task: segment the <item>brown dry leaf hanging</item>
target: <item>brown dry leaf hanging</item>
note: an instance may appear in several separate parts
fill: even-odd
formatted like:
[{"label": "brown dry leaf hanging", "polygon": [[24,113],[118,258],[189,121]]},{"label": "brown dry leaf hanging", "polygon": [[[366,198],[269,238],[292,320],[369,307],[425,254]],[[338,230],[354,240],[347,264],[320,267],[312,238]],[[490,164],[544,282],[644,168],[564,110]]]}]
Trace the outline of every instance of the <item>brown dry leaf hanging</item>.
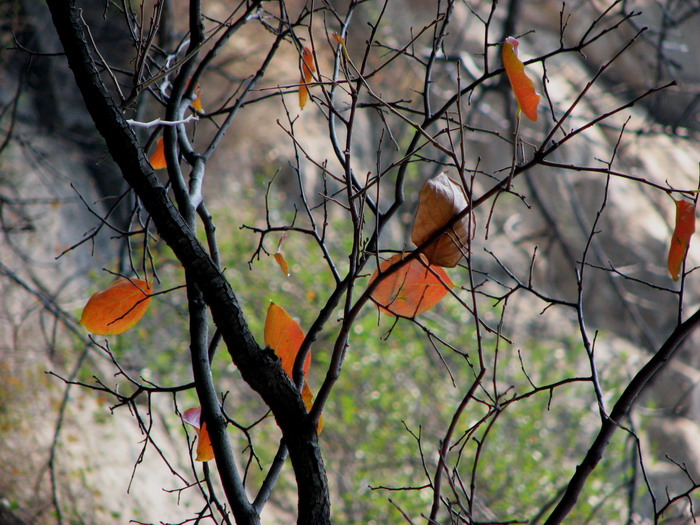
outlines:
[{"label": "brown dry leaf hanging", "polygon": [[[411,235],[411,240],[415,245],[419,246],[447,224],[450,220],[465,209],[468,205],[467,197],[461,185],[452,180],[443,172],[425,183],[420,193],[419,203]],[[463,256],[464,248],[467,243],[471,220],[471,229],[474,230],[474,216],[466,215],[436,241],[423,251],[430,264],[445,267],[455,267]]]}]

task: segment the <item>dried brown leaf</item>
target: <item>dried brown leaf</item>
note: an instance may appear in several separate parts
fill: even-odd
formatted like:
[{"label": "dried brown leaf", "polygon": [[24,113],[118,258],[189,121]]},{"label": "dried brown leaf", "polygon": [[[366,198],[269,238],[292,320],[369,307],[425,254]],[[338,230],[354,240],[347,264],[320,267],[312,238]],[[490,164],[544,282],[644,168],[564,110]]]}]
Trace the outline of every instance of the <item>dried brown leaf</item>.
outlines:
[{"label": "dried brown leaf", "polygon": [[[451,179],[443,172],[425,183],[420,193],[419,203],[411,235],[412,242],[418,246],[427,240],[439,230],[443,229],[448,222],[468,206],[467,198],[461,185]],[[456,266],[463,256],[468,239],[470,226],[474,229],[474,217],[467,215],[423,251],[430,264],[450,268]]]}]

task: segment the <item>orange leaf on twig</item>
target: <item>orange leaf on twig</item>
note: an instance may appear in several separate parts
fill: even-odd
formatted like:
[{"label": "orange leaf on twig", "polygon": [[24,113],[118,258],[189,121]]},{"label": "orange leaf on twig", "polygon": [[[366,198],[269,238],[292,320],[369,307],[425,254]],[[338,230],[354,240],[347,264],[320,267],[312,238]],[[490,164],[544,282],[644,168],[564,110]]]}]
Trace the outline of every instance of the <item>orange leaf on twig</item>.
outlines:
[{"label": "orange leaf on twig", "polygon": [[[196,87],[195,92],[196,96],[194,100],[190,104],[194,109],[201,113],[205,113],[204,112],[201,100],[201,93],[202,91],[199,83]],[[192,79],[191,76],[187,83],[186,88],[189,88]]]},{"label": "orange leaf on twig", "polygon": [[[271,303],[268,309],[265,325],[264,338],[265,345],[271,348],[280,359],[283,367],[287,374],[292,378],[293,370],[293,365],[300,347],[303,342],[305,335],[298,323],[281,307],[275,303]],[[308,374],[311,360],[311,353],[309,352],[304,363],[304,375]]]},{"label": "orange leaf on twig", "polygon": [[674,281],[679,279],[682,265],[686,257],[692,235],[695,231],[695,204],[681,199],[676,202],[676,221],[668,256],[668,265],[669,271]]},{"label": "orange leaf on twig", "polygon": [[[461,185],[452,180],[443,172],[425,183],[420,193],[419,202],[411,235],[412,242],[418,247],[438,231],[443,229],[450,220],[468,207],[467,197]],[[430,264],[445,267],[455,267],[463,256],[465,247],[468,240],[470,225],[473,233],[475,219],[472,213],[471,219],[468,214],[425,249],[423,253]]]},{"label": "orange leaf on twig", "polygon": [[282,271],[286,276],[290,276],[289,267],[284,255],[282,251],[278,251],[274,254],[274,258],[277,263]]},{"label": "orange leaf on twig", "polygon": [[[265,326],[264,339],[266,346],[270,347],[281,360],[283,368],[289,377],[293,378],[293,366],[301,345],[304,341],[305,335],[298,323],[281,307],[272,302],[268,309]],[[313,393],[306,379],[302,388],[302,397],[308,412],[313,407]],[[308,374],[311,362],[311,353],[309,352],[305,359],[303,371],[305,378]],[[323,428],[323,418],[321,415],[316,432],[320,434]]]},{"label": "orange leaf on twig", "polygon": [[308,100],[309,92],[308,93],[308,88],[306,84],[301,83],[299,87],[299,103],[300,109],[302,109],[303,110]]},{"label": "orange leaf on twig", "polygon": [[197,89],[196,94],[197,92],[197,96],[195,99],[191,104],[194,109],[201,113],[204,113],[204,111],[201,100],[201,89]]},{"label": "orange leaf on twig", "polygon": [[304,47],[302,51],[302,66],[304,81],[308,83],[312,78],[312,73],[316,71],[314,61],[314,56],[312,51],[308,47]]},{"label": "orange leaf on twig", "polygon": [[154,170],[167,169],[167,164],[164,149],[164,139],[161,135],[157,142],[156,149],[151,156],[149,160]]},{"label": "orange leaf on twig", "polygon": [[273,255],[275,260],[280,268],[287,277],[290,275],[289,266],[283,253],[281,249],[282,244],[286,239],[289,233],[285,231],[283,235],[280,238],[276,251]]},{"label": "orange leaf on twig", "polygon": [[198,440],[195,461],[206,462],[215,458],[214,453],[209,434],[207,428],[206,423],[201,423],[201,407],[187,409],[183,414],[183,420],[196,429],[198,436]]},{"label": "orange leaf on twig", "polygon": [[299,107],[303,110],[308,100],[309,93],[308,86],[313,77],[313,72],[315,72],[314,56],[312,51],[308,47],[304,47],[302,51],[302,74],[299,89]]},{"label": "orange leaf on twig", "polygon": [[[430,266],[422,254],[420,259],[413,259],[409,263],[382,280],[371,296],[381,311],[393,316],[400,316],[412,318],[432,308],[447,294],[453,283],[443,269],[437,266]],[[381,263],[379,268],[370,279],[370,285],[380,275],[379,271],[384,272],[404,258],[407,254],[395,254],[388,260]]]},{"label": "orange leaf on twig", "polygon": [[331,35],[334,40],[341,46],[345,46],[345,41],[343,37],[339,34],[336,32],[331,32]]},{"label": "orange leaf on twig", "polygon": [[503,45],[502,52],[502,61],[516,99],[521,110],[531,121],[536,122],[538,117],[537,110],[540,100],[540,95],[536,92],[532,81],[525,72],[525,68],[523,63],[518,57],[517,49],[519,44],[518,40],[512,37],[508,37]]},{"label": "orange leaf on twig", "polygon": [[140,321],[146,312],[151,302],[151,288],[147,281],[136,279],[128,279],[122,278],[103,291],[95,293],[89,300],[83,310],[80,322],[93,334],[102,335],[120,334],[130,329]]}]

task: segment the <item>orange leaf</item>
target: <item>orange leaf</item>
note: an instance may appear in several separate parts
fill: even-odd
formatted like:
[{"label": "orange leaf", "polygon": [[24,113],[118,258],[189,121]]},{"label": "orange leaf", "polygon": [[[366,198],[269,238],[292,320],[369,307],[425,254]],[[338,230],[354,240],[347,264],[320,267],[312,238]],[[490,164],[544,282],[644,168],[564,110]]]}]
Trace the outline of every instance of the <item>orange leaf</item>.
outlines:
[{"label": "orange leaf", "polygon": [[507,37],[502,49],[502,60],[513,91],[520,108],[523,112],[531,121],[536,122],[538,117],[537,110],[540,100],[540,96],[535,90],[532,80],[526,75],[524,65],[518,57],[517,50],[519,43],[514,37]]},{"label": "orange leaf", "polygon": [[[444,172],[426,182],[420,192],[419,203],[411,235],[412,242],[418,246],[427,240],[439,230],[443,229],[448,222],[468,206],[467,198],[461,185],[453,181]],[[445,267],[455,267],[463,256],[463,250],[468,240],[470,223],[474,230],[474,216],[467,215],[459,221],[423,251],[429,263],[435,265]]]},{"label": "orange leaf", "polygon": [[[306,84],[301,83],[299,87],[299,107],[303,110],[308,100],[309,93]],[[300,81],[303,82],[303,79]]]},{"label": "orange leaf", "polygon": [[273,254],[276,261],[280,268],[286,276],[290,275],[288,264],[282,251],[281,246],[288,236],[289,231],[285,231],[279,239],[276,253]]},{"label": "orange leaf", "polygon": [[122,278],[103,291],[95,293],[90,299],[83,310],[80,322],[93,334],[102,335],[120,334],[130,329],[140,321],[146,312],[150,304],[151,287],[146,281],[138,279],[129,279]]},{"label": "orange leaf", "polygon": [[307,47],[304,47],[302,51],[302,65],[303,75],[304,81],[308,83],[312,80],[312,72],[316,71],[313,52]]},{"label": "orange leaf", "polygon": [[164,139],[162,136],[158,139],[156,149],[152,155],[149,160],[154,170],[164,169],[167,168],[167,164],[164,149]]},{"label": "orange leaf", "polygon": [[201,429],[198,432],[199,439],[197,447],[195,461],[206,462],[215,458],[214,453],[209,434],[207,428],[206,423],[202,423]]},{"label": "orange leaf", "polygon": [[207,428],[206,423],[201,423],[201,407],[188,409],[183,415],[183,420],[195,428],[198,435],[198,443],[195,461],[206,462],[215,458],[209,434]]},{"label": "orange leaf", "polygon": [[312,79],[315,68],[313,52],[308,47],[304,47],[302,51],[302,74],[299,89],[299,107],[303,110],[308,100],[309,95],[308,84]]},{"label": "orange leaf", "polygon": [[[265,325],[264,337],[265,345],[271,348],[281,360],[284,369],[291,379],[292,375],[294,362],[305,335],[298,323],[281,307],[272,302],[268,309]],[[304,375],[307,375],[310,367],[311,359],[310,351],[305,360],[304,367]]]},{"label": "orange leaf", "polygon": [[340,35],[336,32],[331,32],[331,35],[334,40],[340,45],[343,46],[345,45],[345,41],[341,35]]},{"label": "orange leaf", "polygon": [[[383,280],[372,294],[372,298],[378,306],[381,311],[393,316],[402,316],[412,318],[434,307],[448,292],[450,287],[454,286],[449,277],[442,268],[435,266],[429,266],[425,257],[421,255],[421,259],[415,259]],[[395,255],[388,260],[381,263],[379,269],[383,272],[401,260],[407,253]],[[370,285],[378,276],[380,271],[375,271],[370,280]]]},{"label": "orange leaf", "polygon": [[[274,303],[271,303],[268,309],[266,320],[264,338],[266,346],[270,347],[281,359],[283,368],[290,378],[292,378],[293,366],[300,347],[304,339],[305,335],[297,322],[282,308]],[[302,398],[308,412],[313,407],[313,394],[306,380],[302,388]],[[308,376],[311,360],[310,351],[304,362],[304,375]],[[323,417],[321,417],[316,431],[320,434],[323,428]]]},{"label": "orange leaf", "polygon": [[[196,98],[191,102],[191,106],[200,113],[204,113],[201,100],[201,88],[198,84],[195,90]],[[187,83],[186,88],[188,89],[192,79],[191,76]]]},{"label": "orange leaf", "polygon": [[679,279],[681,268],[686,256],[692,234],[695,232],[695,204],[684,200],[676,201],[676,221],[668,256],[668,265],[669,271],[674,281]]},{"label": "orange leaf", "polygon": [[288,276],[290,275],[289,268],[288,264],[284,256],[284,255],[281,251],[277,251],[274,255],[275,260],[284,274],[286,275],[284,276]]},{"label": "orange leaf", "polygon": [[195,92],[196,94],[196,98],[192,101],[191,106],[196,110],[201,113],[204,113],[204,111],[201,100],[201,90],[198,86]]}]

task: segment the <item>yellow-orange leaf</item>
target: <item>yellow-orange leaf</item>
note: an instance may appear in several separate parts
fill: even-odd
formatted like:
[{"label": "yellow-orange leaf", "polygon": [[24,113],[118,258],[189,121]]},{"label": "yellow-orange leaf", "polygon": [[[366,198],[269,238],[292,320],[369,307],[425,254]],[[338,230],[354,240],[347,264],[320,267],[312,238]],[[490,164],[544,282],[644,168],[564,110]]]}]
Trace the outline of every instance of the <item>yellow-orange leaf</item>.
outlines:
[{"label": "yellow-orange leaf", "polygon": [[286,275],[284,276],[288,276],[290,275],[289,268],[288,264],[285,258],[283,253],[281,251],[277,251],[274,255],[275,260],[284,274]]},{"label": "yellow-orange leaf", "polygon": [[309,95],[308,84],[312,79],[315,68],[313,52],[308,47],[304,47],[302,51],[302,74],[299,89],[299,107],[303,110],[308,100]]},{"label": "yellow-orange leaf", "polygon": [[214,453],[209,434],[207,428],[206,423],[203,423],[198,433],[199,439],[197,447],[195,461],[206,462],[214,459]]},{"label": "yellow-orange leaf", "polygon": [[674,281],[679,279],[681,268],[686,256],[692,234],[695,232],[695,204],[684,200],[676,201],[676,220],[668,257],[668,265],[669,271]]},{"label": "yellow-orange leaf", "polygon": [[[435,266],[429,266],[425,257],[421,256],[420,260],[416,258],[383,280],[372,294],[372,298],[378,306],[381,311],[393,316],[402,316],[412,318],[432,308],[446,295],[453,284],[449,277],[442,268]],[[388,260],[381,263],[379,269],[383,272],[403,259],[406,254],[396,254]],[[370,281],[370,285],[378,276],[380,271],[375,271]]]},{"label": "yellow-orange leaf", "polygon": [[[305,83],[301,83],[299,87],[299,107],[303,110],[308,100],[309,92],[308,93],[308,88]],[[303,82],[303,79],[300,81]]]},{"label": "yellow-orange leaf", "polygon": [[149,160],[154,170],[164,169],[167,168],[167,164],[164,149],[164,138],[160,137],[157,142],[156,149],[152,155]]},{"label": "yellow-orange leaf", "polygon": [[304,47],[302,51],[302,65],[303,75],[304,81],[308,83],[312,80],[312,72],[315,72],[314,56],[312,51],[308,47]]},{"label": "yellow-orange leaf", "polygon": [[[468,204],[467,198],[461,185],[452,180],[443,172],[425,183],[420,192],[419,203],[411,234],[411,241],[418,246],[426,241],[439,230],[443,229],[448,222],[467,208]],[[462,257],[468,240],[470,225],[473,232],[475,217],[467,215],[458,222],[423,251],[429,263],[435,265],[445,267],[455,267]]]},{"label": "yellow-orange leaf", "polygon": [[[199,83],[195,90],[196,97],[191,103],[192,107],[199,112],[204,113],[201,100],[201,90]],[[186,89],[189,88],[192,79],[190,78],[187,83]]]},{"label": "yellow-orange leaf", "polygon": [[209,434],[207,428],[206,423],[201,423],[201,407],[188,409],[183,415],[183,420],[195,428],[198,435],[198,440],[195,461],[206,462],[215,458],[214,453]]},{"label": "yellow-orange leaf", "polygon": [[[265,345],[274,350],[275,354],[281,359],[282,365],[287,374],[292,377],[294,362],[305,335],[298,323],[281,307],[274,303],[271,303],[268,309],[265,325],[264,337]],[[309,351],[304,363],[304,375],[307,376],[311,361],[311,355]]]},{"label": "yellow-orange leaf", "polygon": [[[292,378],[293,366],[300,347],[304,339],[305,335],[298,323],[282,308],[274,303],[271,303],[268,309],[266,320],[264,338],[266,346],[270,347],[281,359],[283,368],[290,378]],[[313,394],[306,379],[302,388],[302,398],[308,412],[313,407]],[[308,376],[311,360],[310,351],[304,362],[304,375]],[[321,417],[316,431],[320,434],[323,428],[323,417]]]},{"label": "yellow-orange leaf", "polygon": [[198,86],[195,92],[196,93],[196,97],[191,104],[192,107],[196,110],[201,113],[204,113],[204,111],[201,100],[201,90]]},{"label": "yellow-orange leaf", "polygon": [[345,44],[345,40],[336,32],[331,32],[331,35],[332,37],[339,45],[344,46]]},{"label": "yellow-orange leaf", "polygon": [[102,335],[120,334],[130,329],[140,321],[146,312],[151,302],[151,288],[147,281],[136,279],[128,279],[122,278],[103,291],[95,293],[90,299],[83,310],[80,322],[93,334]]},{"label": "yellow-orange leaf", "polygon": [[540,96],[535,90],[533,82],[526,74],[524,65],[518,57],[517,50],[519,43],[514,37],[507,37],[502,49],[502,61],[518,104],[523,113],[532,121],[537,121],[537,110],[540,100]]}]

